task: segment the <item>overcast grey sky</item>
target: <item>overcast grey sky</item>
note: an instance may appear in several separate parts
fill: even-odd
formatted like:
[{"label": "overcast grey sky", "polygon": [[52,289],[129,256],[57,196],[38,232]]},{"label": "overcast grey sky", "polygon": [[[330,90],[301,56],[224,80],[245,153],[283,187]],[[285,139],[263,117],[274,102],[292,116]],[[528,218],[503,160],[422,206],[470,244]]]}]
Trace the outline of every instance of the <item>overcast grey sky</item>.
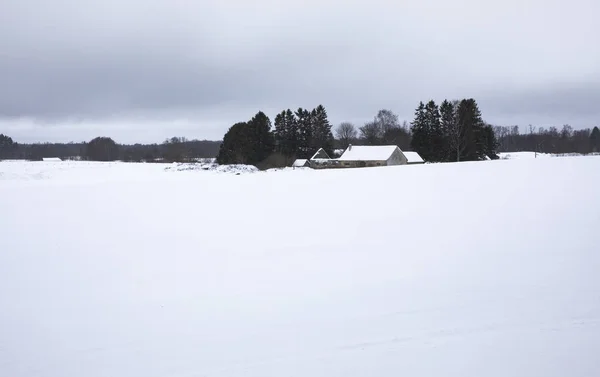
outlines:
[{"label": "overcast grey sky", "polygon": [[120,142],[159,142],[172,135],[219,140],[231,124],[248,119],[260,109],[272,117],[282,109],[325,105],[333,124],[350,120],[358,125],[374,116],[379,108],[389,108],[409,122],[419,101],[472,97],[477,99],[486,121],[496,124],[559,126],[567,122],[576,128],[600,126],[600,1],[596,0],[393,0],[313,0],[1,0],[0,5],[0,131],[19,141],[80,141],[104,134]]}]

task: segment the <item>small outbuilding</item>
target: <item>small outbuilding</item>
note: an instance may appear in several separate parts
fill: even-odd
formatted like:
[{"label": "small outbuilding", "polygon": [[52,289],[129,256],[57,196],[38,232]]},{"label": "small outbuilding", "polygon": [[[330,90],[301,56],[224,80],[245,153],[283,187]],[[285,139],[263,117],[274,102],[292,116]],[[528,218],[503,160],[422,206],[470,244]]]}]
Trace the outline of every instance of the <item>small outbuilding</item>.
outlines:
[{"label": "small outbuilding", "polygon": [[42,158],[42,161],[47,162],[61,162],[62,160],[60,158],[56,157],[46,157]]},{"label": "small outbuilding", "polygon": [[306,159],[297,159],[293,162],[292,167],[309,167],[308,160]]},{"label": "small outbuilding", "polygon": [[407,164],[422,164],[425,162],[424,161],[420,155],[416,152],[408,151],[402,151],[407,160]]}]

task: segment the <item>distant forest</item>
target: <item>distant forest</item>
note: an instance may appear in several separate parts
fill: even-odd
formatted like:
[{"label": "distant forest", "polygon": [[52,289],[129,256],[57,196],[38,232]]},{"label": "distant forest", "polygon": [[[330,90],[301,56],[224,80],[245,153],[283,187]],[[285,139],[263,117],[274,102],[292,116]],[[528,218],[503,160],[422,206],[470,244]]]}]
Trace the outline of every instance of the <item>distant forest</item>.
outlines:
[{"label": "distant forest", "polygon": [[24,144],[14,142],[10,137],[0,134],[0,159],[22,159],[38,161],[46,157],[58,157],[62,159],[76,159],[102,161],[113,161],[117,160],[129,162],[176,162],[190,161],[200,158],[213,158],[217,155],[221,142],[204,140],[188,140],[183,137],[174,137],[159,144],[137,144],[129,145],[116,143],[109,137],[97,137],[89,142],[73,143],[46,143]]},{"label": "distant forest", "polygon": [[325,107],[320,105],[311,110],[300,108],[295,111],[287,109],[276,115],[273,125],[266,114],[259,112],[249,121],[235,123],[224,136],[223,141],[189,140],[183,137],[173,137],[159,144],[118,144],[110,138],[101,136],[87,142],[73,143],[43,143],[23,144],[15,142],[9,135],[0,134],[0,159],[23,159],[36,161],[46,157],[100,161],[155,162],[191,162],[203,158],[216,158],[219,163],[226,164],[241,163],[254,165],[264,168],[290,165],[295,158],[309,158],[320,148],[324,148],[330,156],[335,157],[335,150],[344,149],[350,144],[359,145],[397,145],[403,150],[417,151],[427,162],[464,161],[497,158],[497,153],[505,152],[534,151],[542,153],[571,153],[586,154],[600,151],[600,131],[598,127],[576,130],[567,124],[561,127],[507,126],[492,125],[484,121],[476,101],[472,98],[458,101],[443,101],[439,106],[433,101],[419,103],[413,120],[400,122],[398,116],[388,109],[381,109],[371,121],[359,126],[349,122],[343,122],[334,127],[330,124]]}]

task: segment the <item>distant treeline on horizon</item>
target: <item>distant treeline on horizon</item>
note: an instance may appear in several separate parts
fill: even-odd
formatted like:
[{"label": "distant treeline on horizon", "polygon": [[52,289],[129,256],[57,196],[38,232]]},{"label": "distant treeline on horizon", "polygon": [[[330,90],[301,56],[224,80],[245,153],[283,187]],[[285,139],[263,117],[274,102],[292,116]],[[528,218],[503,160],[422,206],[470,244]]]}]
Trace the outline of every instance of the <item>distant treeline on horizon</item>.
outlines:
[{"label": "distant treeline on horizon", "polygon": [[[118,160],[130,162],[181,162],[192,161],[199,158],[215,158],[218,154],[222,141],[202,140],[189,140],[183,137],[174,137],[166,140],[162,143],[142,144],[118,144],[108,137],[99,137],[87,142],[51,143],[15,143],[9,135],[0,134],[0,159],[22,159],[35,161],[50,157],[58,157],[62,159],[107,160]],[[598,127],[576,130],[567,124],[560,128],[554,127],[545,128],[510,126],[493,126],[494,134],[497,140],[497,152],[536,151],[542,153],[576,153],[585,154],[600,151],[600,131]],[[392,140],[378,139],[367,133],[370,127],[356,127],[347,121],[335,127],[333,147],[337,149],[345,149],[348,144],[365,145],[395,144],[404,150],[411,150],[412,130],[406,121],[400,125],[403,132]]]}]

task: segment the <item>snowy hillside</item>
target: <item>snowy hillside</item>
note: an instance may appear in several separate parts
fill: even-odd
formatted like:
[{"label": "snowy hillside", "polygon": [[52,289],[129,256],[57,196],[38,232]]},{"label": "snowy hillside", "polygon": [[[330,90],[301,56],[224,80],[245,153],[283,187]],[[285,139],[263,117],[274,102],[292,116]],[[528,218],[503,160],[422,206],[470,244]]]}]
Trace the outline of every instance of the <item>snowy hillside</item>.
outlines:
[{"label": "snowy hillside", "polygon": [[249,377],[496,376],[590,377],[600,372],[600,249],[597,242],[600,225],[600,157],[566,157],[342,170],[287,170],[238,175],[201,171],[168,171],[158,164],[0,163],[0,375],[14,377],[162,377],[241,376]]}]

